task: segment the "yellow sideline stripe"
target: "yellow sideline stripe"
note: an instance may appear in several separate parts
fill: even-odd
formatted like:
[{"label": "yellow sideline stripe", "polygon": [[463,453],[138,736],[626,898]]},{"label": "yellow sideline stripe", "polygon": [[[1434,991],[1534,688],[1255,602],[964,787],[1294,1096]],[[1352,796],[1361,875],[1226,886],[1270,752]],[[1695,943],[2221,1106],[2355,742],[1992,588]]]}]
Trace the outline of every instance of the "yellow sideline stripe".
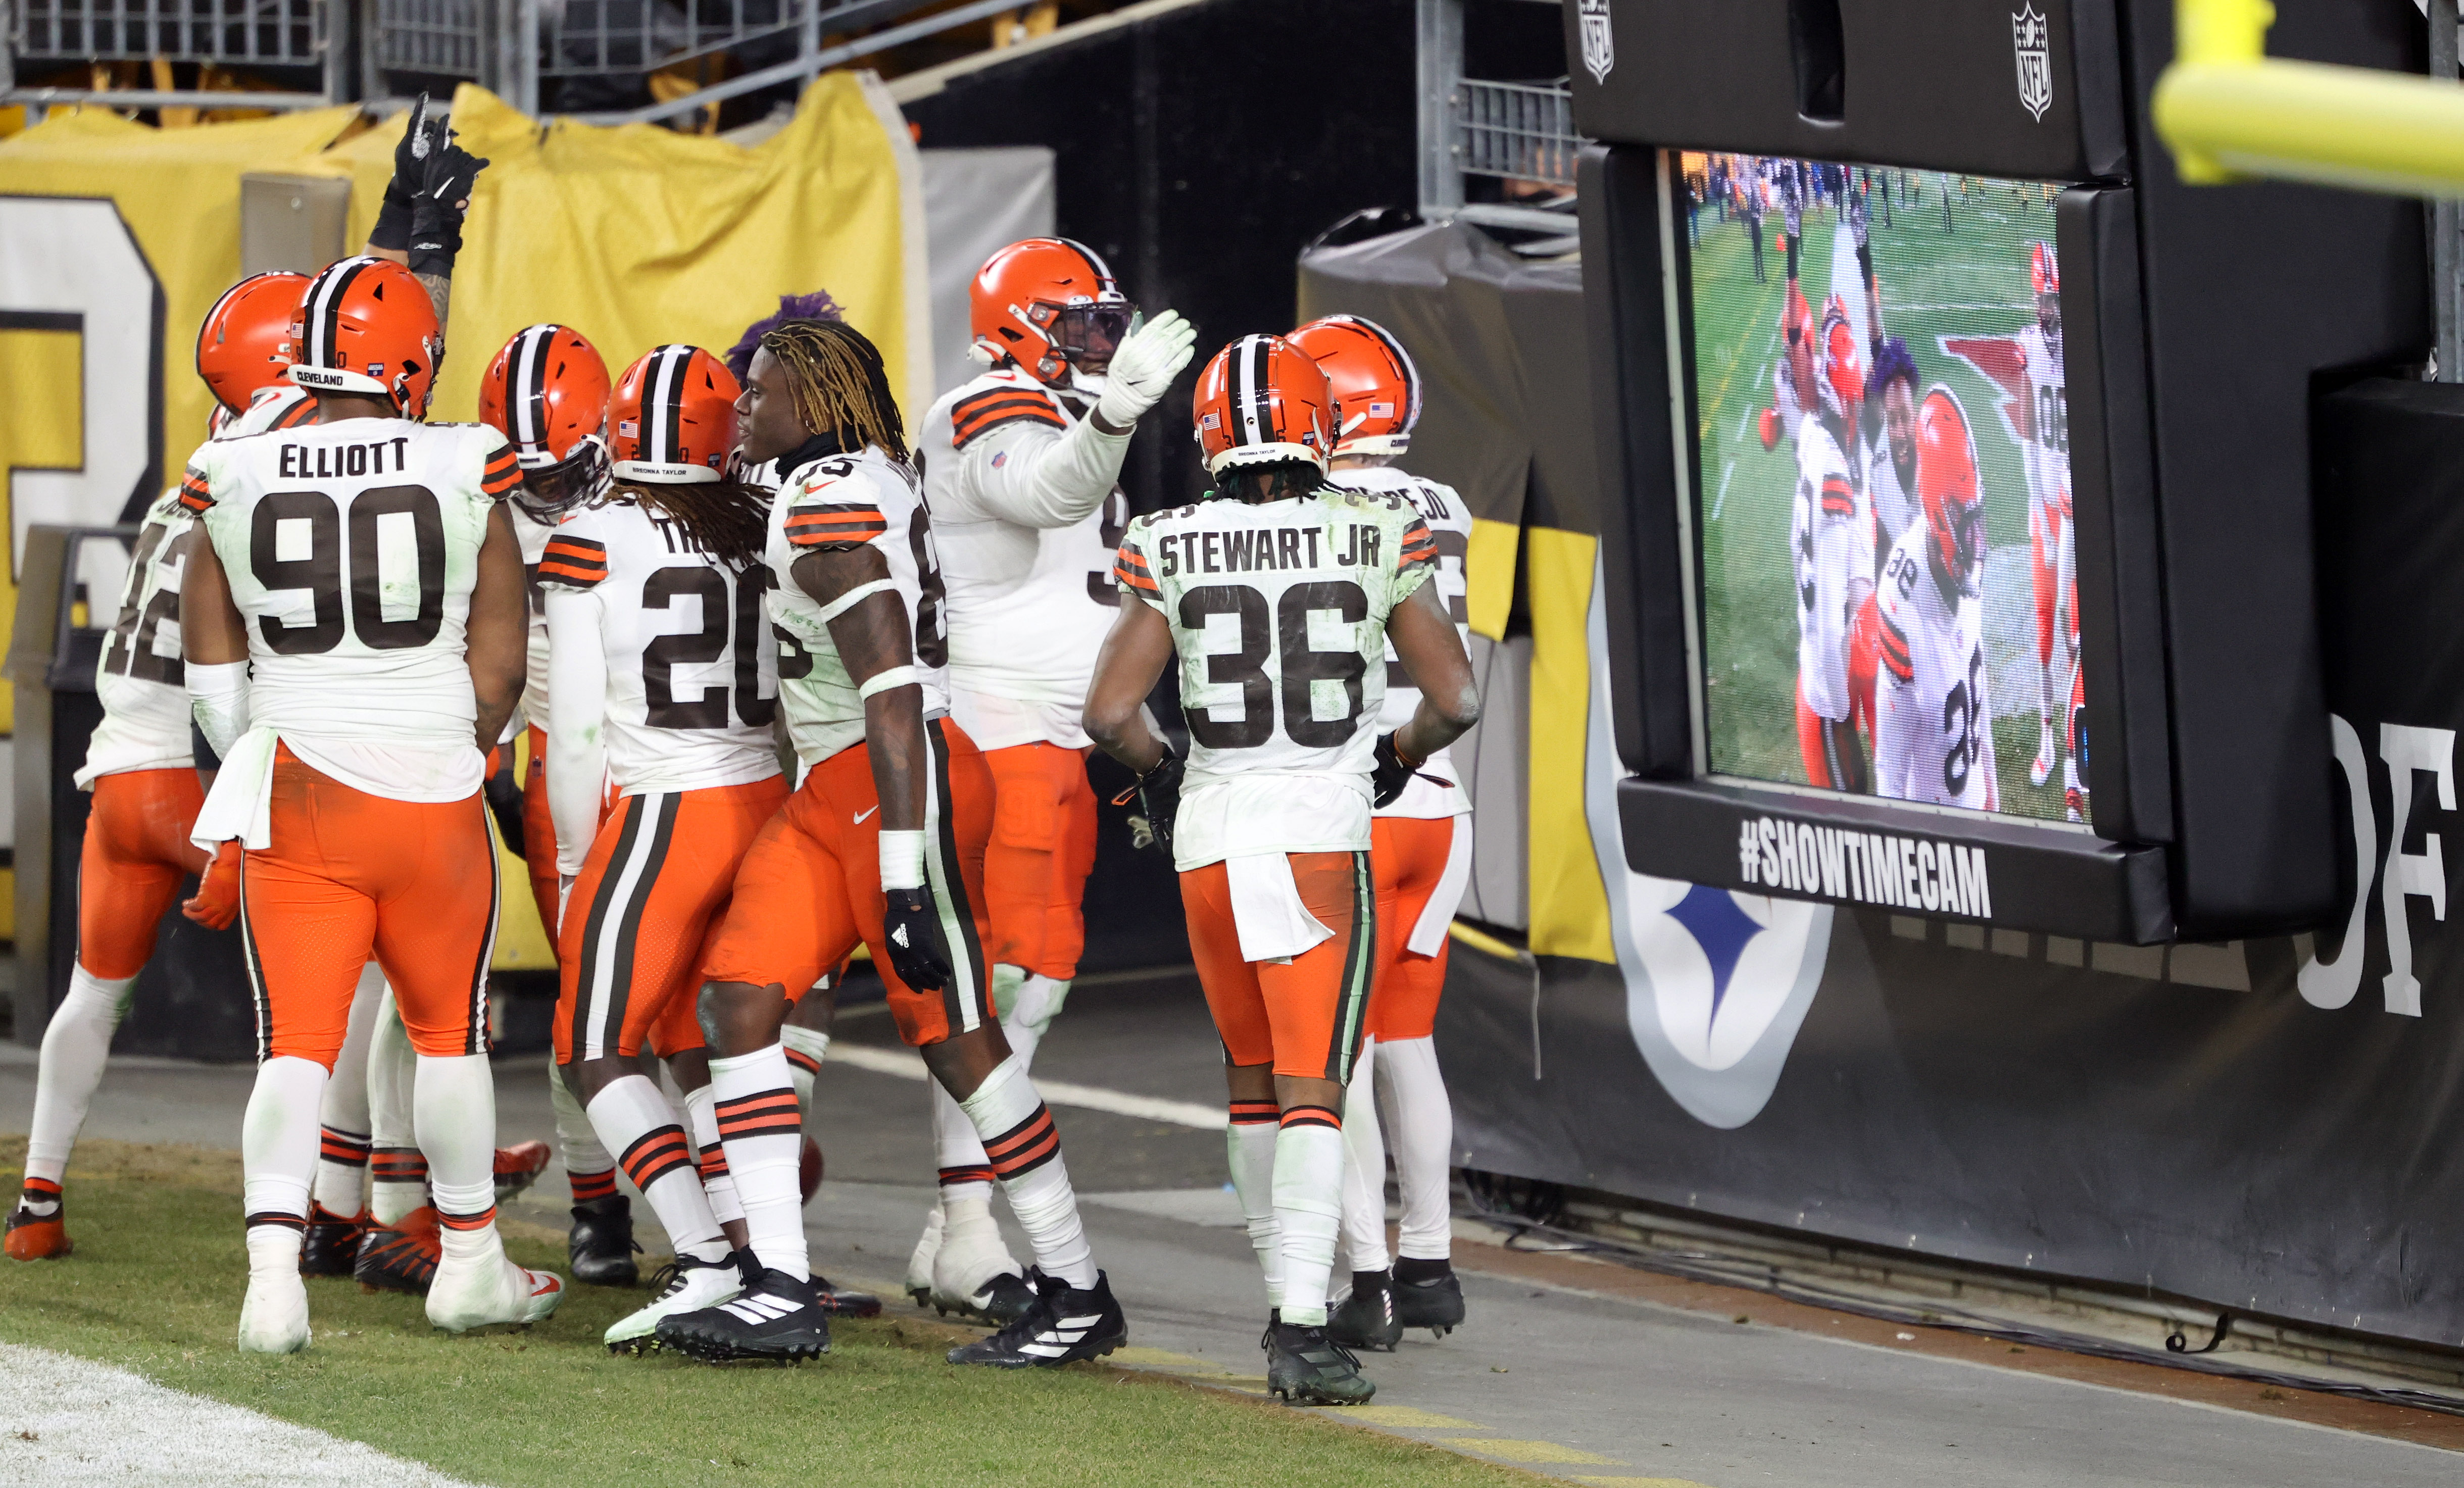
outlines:
[{"label": "yellow sideline stripe", "polygon": [[1498,958],[1518,962],[1527,954],[1524,951],[1458,918],[1449,925],[1449,934],[1456,940],[1474,950]]}]

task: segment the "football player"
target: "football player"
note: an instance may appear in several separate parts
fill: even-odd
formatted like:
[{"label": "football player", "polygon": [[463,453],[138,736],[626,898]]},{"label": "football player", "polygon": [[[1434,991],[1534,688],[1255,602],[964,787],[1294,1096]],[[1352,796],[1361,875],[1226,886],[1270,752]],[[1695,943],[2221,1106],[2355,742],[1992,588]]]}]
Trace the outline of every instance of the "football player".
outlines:
[{"label": "football player", "polygon": [[[1036,237],[999,250],[983,266],[970,290],[975,356],[990,369],[942,396],[924,416],[916,449],[946,590],[952,717],[981,749],[995,782],[995,818],[984,866],[994,998],[1009,1046],[1023,1067],[1066,998],[1085,939],[1080,900],[1094,859],[1097,817],[1078,716],[1097,650],[1119,604],[1109,569],[1128,508],[1116,482],[1135,425],[1191,359],[1195,330],[1170,310],[1142,325],[1101,257],[1071,240]],[[910,1293],[1006,1324],[1035,1298],[1002,1241],[990,1211],[993,1173],[974,1127],[945,1090],[933,1097],[940,1222],[929,1218],[909,1268]]]},{"label": "football player", "polygon": [[982,945],[982,856],[991,826],[992,779],[979,752],[946,713],[947,626],[933,536],[879,350],[845,322],[797,319],[764,334],[739,405],[741,455],[783,471],[767,532],[771,620],[798,642],[810,666],[781,670],[781,701],[806,778],[747,852],[700,996],[718,1129],[756,1257],[744,1294],[728,1304],[667,1316],[655,1328],[659,1344],[702,1360],[814,1358],[828,1348],[826,1319],[809,1272],[798,1186],[801,1121],[781,1036],[789,988],[810,988],[862,942],[882,973],[899,1030],[973,1123],[1041,1265],[1036,1304],[1002,1330],[951,1352],[953,1363],[1059,1365],[1110,1352],[1127,1337],[1122,1312],[1091,1258],[1051,1118],[999,1028]]},{"label": "football player", "polygon": [[[1464,1318],[1462,1291],[1450,1268],[1452,1112],[1431,1041],[1455,910],[1468,881],[1471,862],[1471,805],[1441,749],[1391,802],[1375,810],[1372,831],[1376,920],[1376,960],[1365,1039],[1347,1098],[1343,1125],[1351,1157],[1344,1193],[1344,1236],[1353,1274],[1350,1296],[1330,1315],[1329,1337],[1349,1346],[1392,1349],[1406,1327],[1450,1330]],[[1331,486],[1409,501],[1431,532],[1439,556],[1434,586],[1468,649],[1466,559],[1471,530],[1469,509],[1455,490],[1395,469],[1420,412],[1420,385],[1411,357],[1393,336],[1366,318],[1338,315],[1301,326],[1289,338],[1327,373],[1337,425],[1327,481]],[[1410,722],[1421,700],[1389,641],[1385,647],[1386,692],[1377,726],[1388,733]],[[1391,1147],[1402,1205],[1398,1258],[1388,1272],[1384,1175]]]},{"label": "football player", "polygon": [[[776,654],[763,615],[766,493],[724,479],[736,440],[737,381],[710,352],[675,344],[655,347],[623,373],[609,408],[614,484],[568,513],[547,539],[538,571],[550,636],[548,758],[556,870],[564,884],[565,911],[556,911],[561,988],[553,1031],[559,1074],[574,1087],[600,1139],[657,1213],[676,1257],[650,1303],[606,1329],[611,1350],[646,1343],[660,1318],[731,1300],[742,1289],[732,1248],[705,1194],[695,1143],[640,1058],[652,1041],[667,1056],[703,1044],[694,1015],[705,942],[723,917],[742,854],[788,795],[770,735],[777,706]],[[603,774],[620,798],[613,813],[603,813]]]},{"label": "football player", "polygon": [[1884,797],[1991,811],[1999,804],[1982,632],[1981,582],[1984,555],[1984,514],[1975,449],[1967,415],[1953,391],[1938,383],[1921,400],[1916,416],[1916,482],[1923,517],[1900,536],[1883,567],[1880,599],[1881,670],[1876,727],[1877,793]]},{"label": "football player", "polygon": [[1853,619],[1874,585],[1873,523],[1847,451],[1858,447],[1864,382],[1857,340],[1837,295],[1827,304],[1816,341],[1822,358],[1814,387],[1819,410],[1803,418],[1797,435],[1798,473],[1791,515],[1791,547],[1799,630],[1797,718],[1801,754],[1810,784],[1859,793],[1867,790],[1865,761],[1858,741],[1849,682],[1850,634]]},{"label": "football player", "polygon": [[[1868,424],[1864,492],[1874,531],[1872,544],[1877,563],[1874,579],[1879,585],[1881,562],[1886,560],[1895,541],[1919,515],[1915,495],[1915,409],[1920,377],[1903,339],[1893,337],[1876,342],[1874,364],[1866,376],[1865,407]],[[1879,591],[1876,587],[1858,606],[1851,621],[1848,680],[1853,720],[1868,738],[1872,737],[1880,644]]]},{"label": "football player", "polygon": [[495,858],[480,789],[485,755],[514,713],[524,677],[524,592],[518,545],[497,503],[520,479],[515,451],[493,429],[423,424],[442,341],[416,252],[411,269],[370,257],[344,258],[312,279],[294,325],[292,380],[317,397],[317,423],[202,449],[181,488],[207,538],[192,546],[183,605],[187,684],[199,727],[223,765],[191,836],[201,845],[244,842],[242,930],[259,1019],[260,1064],[242,1135],[251,1274],[238,1332],[242,1351],[290,1353],[310,1342],[307,1298],[297,1266],[317,1154],[316,1112],[364,963],[382,962],[418,1058],[415,1121],[442,1234],[426,1315],[446,1329],[541,1320],[562,1300],[561,1280],[512,1264],[495,1227],[494,1086],[486,1052],[487,978],[497,908]]},{"label": "football player", "polygon": [[[1266,1259],[1268,1389],[1293,1403],[1358,1404],[1375,1394],[1353,1355],[1327,1337],[1328,1282],[1342,1207],[1344,1099],[1363,1035],[1376,944],[1371,812],[1398,799],[1417,770],[1477,720],[1478,703],[1463,645],[1436,586],[1438,544],[1409,499],[1329,489],[1324,474],[1336,426],[1326,376],[1305,351],[1276,336],[1247,336],[1218,353],[1199,379],[1195,422],[1219,497],[1133,521],[1115,561],[1126,602],[1099,659],[1083,723],[1098,745],[1137,774],[1142,806],[1178,870],[1194,958],[1226,1054],[1231,1176],[1246,1215],[1272,1214],[1276,1242]],[[1142,703],[1176,654],[1192,752],[1185,765],[1154,731]],[[1413,717],[1397,732],[1378,733],[1390,635],[1405,676],[1424,689]]]},{"label": "football player", "polygon": [[[155,945],[158,923],[186,878],[200,877],[199,894],[186,907],[191,919],[223,930],[237,915],[237,851],[209,857],[187,837],[204,798],[192,748],[181,644],[181,573],[193,518],[175,483],[146,511],[132,553],[118,615],[99,662],[95,687],[103,713],[74,783],[94,796],[80,855],[77,953],[67,993],[45,1028],[21,1194],[6,1220],[5,1254],[18,1261],[67,1257],[74,1247],[66,1231],[62,1181],[72,1149],[104,1069],[109,1044]],[[197,345],[196,369],[215,397],[214,437],[233,437],[297,418],[314,407],[282,378],[290,358],[289,325],[306,276],[282,273],[253,275],[225,292],[204,319]]]},{"label": "football player", "polygon": [[[478,402],[479,420],[508,436],[522,466],[522,483],[506,505],[530,578],[526,684],[519,716],[527,732],[528,765],[521,788],[518,839],[536,908],[553,948],[559,943],[559,848],[548,786],[549,643],[539,568],[545,546],[564,514],[604,488],[609,475],[605,427],[611,383],[604,360],[585,337],[568,327],[544,322],[515,332],[483,374]],[[551,1069],[548,1082],[558,1140],[573,1201],[567,1249],[573,1276],[581,1283],[629,1286],[637,1280],[629,1201],[617,1188],[614,1157],[604,1148],[569,1083]]]},{"label": "football player", "polygon": [[[2063,361],[2058,266],[2052,243],[2033,244],[2029,273],[2036,312],[2036,324],[2022,329],[2015,338],[2022,355],[2022,447],[2030,501],[2031,570],[2035,602],[2040,730],[2038,749],[2029,770],[2030,784],[2042,787],[2051,777],[2059,749],[2054,721],[2057,709],[2057,673],[2062,666],[2076,670],[2078,638],[2075,595],[2075,549],[2068,463],[2066,377]],[[2076,769],[2066,772],[2065,785],[2076,786]]]}]

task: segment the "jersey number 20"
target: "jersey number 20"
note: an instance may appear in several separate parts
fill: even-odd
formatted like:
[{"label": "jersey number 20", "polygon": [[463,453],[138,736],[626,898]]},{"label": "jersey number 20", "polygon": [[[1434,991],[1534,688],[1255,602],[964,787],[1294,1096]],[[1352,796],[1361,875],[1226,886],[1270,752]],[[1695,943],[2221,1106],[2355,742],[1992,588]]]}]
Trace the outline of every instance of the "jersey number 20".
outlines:
[{"label": "jersey number 20", "polygon": [[647,720],[650,727],[673,730],[720,729],[728,726],[731,688],[723,686],[705,687],[695,698],[679,699],[673,694],[672,668],[679,664],[707,664],[719,661],[729,649],[732,610],[734,647],[734,708],[738,720],[747,727],[767,727],[776,713],[776,699],[759,696],[759,649],[765,642],[762,599],[764,575],[759,571],[737,576],[731,606],[728,577],[708,565],[680,565],[657,570],[645,580],[642,602],[645,609],[667,609],[685,595],[698,598],[701,624],[699,631],[657,636],[645,646],[642,661]]}]

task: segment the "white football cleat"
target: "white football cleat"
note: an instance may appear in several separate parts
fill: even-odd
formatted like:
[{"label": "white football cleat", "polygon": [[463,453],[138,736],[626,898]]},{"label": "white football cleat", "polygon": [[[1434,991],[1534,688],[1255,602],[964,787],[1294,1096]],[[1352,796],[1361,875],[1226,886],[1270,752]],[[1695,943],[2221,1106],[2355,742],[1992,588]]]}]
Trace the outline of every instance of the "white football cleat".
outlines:
[{"label": "white football cleat", "polygon": [[904,1289],[919,1307],[931,1304],[935,1260],[944,1239],[945,1214],[937,1201],[928,1214],[923,1230],[907,1264]]},{"label": "white football cleat", "polygon": [[295,1265],[288,1273],[252,1271],[239,1322],[237,1346],[242,1353],[291,1354],[306,1348],[311,1336],[306,1287]]},{"label": "white football cleat", "polygon": [[561,1302],[565,1289],[562,1280],[552,1273],[530,1271],[512,1262],[504,1254],[500,1238],[491,1231],[485,1247],[473,1256],[456,1257],[450,1248],[440,1260],[426,1301],[426,1315],[433,1326],[456,1333],[493,1324],[530,1324],[550,1317]]},{"label": "white football cleat", "polygon": [[2039,749],[2030,767],[2029,777],[2032,786],[2043,787],[2051,777],[2057,756],[2057,745],[2055,731],[2050,721],[2040,718],[2040,736]]},{"label": "white football cleat", "polygon": [[653,1346],[655,1328],[661,1320],[672,1314],[696,1311],[733,1301],[743,1292],[743,1278],[734,1254],[713,1262],[683,1254],[653,1275],[654,1301],[608,1327],[602,1340],[611,1352],[638,1351]]},{"label": "white football cleat", "polygon": [[946,1203],[943,1235],[933,1263],[932,1302],[938,1309],[983,1316],[996,1282],[1003,1278],[1020,1279],[1024,1272],[1009,1253],[990,1211],[989,1197],[955,1206]]}]

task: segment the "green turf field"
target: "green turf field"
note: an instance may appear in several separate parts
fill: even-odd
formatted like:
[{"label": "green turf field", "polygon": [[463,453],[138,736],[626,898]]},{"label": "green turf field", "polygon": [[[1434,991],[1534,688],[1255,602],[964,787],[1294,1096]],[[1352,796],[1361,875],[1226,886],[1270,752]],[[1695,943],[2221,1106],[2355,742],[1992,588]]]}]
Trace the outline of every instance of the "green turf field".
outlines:
[{"label": "green turf field", "polygon": [[[92,1141],[80,1144],[66,1193],[75,1256],[55,1262],[0,1262],[0,1341],[49,1348],[124,1368],[166,1387],[248,1407],[486,1484],[676,1487],[679,1483],[1042,1484],[1350,1484],[1513,1485],[1538,1482],[1531,1475],[1339,1425],[1315,1412],[1095,1366],[1014,1374],[949,1367],[940,1355],[965,1333],[892,1308],[882,1320],[838,1325],[828,1358],[802,1368],[698,1366],[670,1357],[611,1358],[597,1342],[604,1326],[647,1299],[645,1291],[579,1287],[555,1319],[533,1329],[450,1337],[428,1327],[416,1298],[363,1295],[349,1280],[310,1281],[314,1341],[308,1352],[282,1360],[237,1354],[232,1340],[246,1275],[235,1153]],[[510,1247],[521,1262],[562,1269],[562,1244],[515,1236]],[[0,1179],[15,1192],[24,1139],[0,1142]]]},{"label": "green turf field", "polygon": [[[1707,740],[1711,770],[1749,778],[1805,781],[1793,723],[1798,635],[1788,545],[1796,464],[1790,440],[1765,451],[1756,424],[1771,403],[1786,291],[1779,211],[1763,216],[1765,282],[1757,283],[1745,221],[1702,210],[1692,261],[1701,469],[1697,472]],[[1874,194],[1870,234],[1885,334],[1905,339],[1925,384],[1947,383],[1966,406],[1978,447],[1988,514],[1987,646],[2002,810],[2058,821],[2063,814],[2058,772],[2043,790],[2026,780],[2037,733],[2033,597],[2027,576],[2027,490],[2020,448],[1996,409],[2004,394],[1969,363],[1943,349],[1944,338],[2006,337],[2034,322],[2029,246],[2054,237],[2053,208],[2041,186],[1909,172],[1894,172],[1888,222],[1879,190]],[[1818,319],[1837,273],[1840,295],[1862,301],[1850,238],[1828,201],[1804,210],[1800,286]]]}]

